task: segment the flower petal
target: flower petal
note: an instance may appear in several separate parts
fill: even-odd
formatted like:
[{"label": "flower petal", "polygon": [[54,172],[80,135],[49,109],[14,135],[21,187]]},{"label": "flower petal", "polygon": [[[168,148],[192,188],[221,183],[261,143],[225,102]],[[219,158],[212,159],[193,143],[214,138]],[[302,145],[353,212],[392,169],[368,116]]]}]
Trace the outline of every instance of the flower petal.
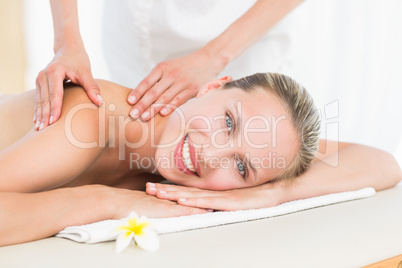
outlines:
[{"label": "flower petal", "polygon": [[126,232],[121,232],[117,238],[116,241],[116,246],[115,251],[116,253],[120,253],[126,249],[129,245],[133,238],[134,234],[132,233],[127,236]]},{"label": "flower petal", "polygon": [[136,235],[134,235],[134,239],[138,246],[145,250],[150,251],[156,251],[159,249],[160,243],[158,235],[153,231],[148,228],[145,230],[144,230],[143,234],[138,236]]},{"label": "flower petal", "polygon": [[131,218],[134,218],[138,219],[139,218],[136,212],[133,211],[131,212],[130,213],[126,218],[123,219],[127,220]]}]

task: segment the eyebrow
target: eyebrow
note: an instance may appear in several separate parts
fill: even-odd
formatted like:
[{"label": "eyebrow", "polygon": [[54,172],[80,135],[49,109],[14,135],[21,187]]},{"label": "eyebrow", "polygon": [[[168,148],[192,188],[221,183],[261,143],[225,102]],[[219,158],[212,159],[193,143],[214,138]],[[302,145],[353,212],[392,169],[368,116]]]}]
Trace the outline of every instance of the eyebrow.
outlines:
[{"label": "eyebrow", "polygon": [[[241,125],[241,119],[240,115],[238,111],[238,107],[236,102],[233,102],[234,108],[235,106],[236,122],[234,131],[235,133],[233,134],[238,135],[239,133],[239,129],[240,129],[239,125]],[[251,169],[254,175],[255,179],[256,182],[257,178],[257,169],[252,165],[251,164],[250,160],[244,157],[243,160],[246,164],[249,169]],[[247,177],[245,179],[247,182]],[[248,177],[250,176],[249,174]]]}]

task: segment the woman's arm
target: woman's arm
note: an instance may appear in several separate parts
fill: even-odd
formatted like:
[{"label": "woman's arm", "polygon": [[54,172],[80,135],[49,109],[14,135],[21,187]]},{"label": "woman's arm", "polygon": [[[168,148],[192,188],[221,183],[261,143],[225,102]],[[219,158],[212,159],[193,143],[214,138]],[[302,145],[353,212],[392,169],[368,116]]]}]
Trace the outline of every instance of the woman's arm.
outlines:
[{"label": "woman's arm", "polygon": [[135,211],[140,215],[145,215],[149,217],[169,217],[195,214],[208,212],[206,210],[183,206],[179,205],[175,202],[164,200],[160,200],[155,197],[145,194],[145,192],[114,188],[101,185],[89,185],[80,187],[56,189],[49,191],[37,193],[0,193],[0,246],[13,244],[31,241],[48,237],[57,233],[67,227],[81,225],[108,219],[120,219],[127,216],[131,211]]},{"label": "woman's arm", "polygon": [[234,22],[221,34],[216,38],[210,41],[202,50],[206,51],[212,58],[216,58],[224,67],[260,39],[277,23],[281,20],[304,0],[289,0],[285,1],[281,0],[258,0],[246,13]]},{"label": "woman's arm", "polygon": [[332,193],[345,191],[356,190],[366,187],[373,187],[377,192],[392,187],[398,183],[402,178],[401,168],[395,159],[391,154],[375,148],[358,144],[344,143],[339,143],[339,152],[338,149],[338,143],[333,141],[320,140],[320,152],[310,169],[299,177],[293,185],[286,185],[286,183],[278,183],[283,190],[283,198],[282,202]]},{"label": "woman's arm", "polygon": [[170,114],[174,109],[196,95],[198,89],[206,83],[215,79],[220,72],[232,61],[259,40],[277,23],[303,1],[301,0],[258,0],[247,12],[235,21],[222,33],[217,37],[206,44],[205,46],[191,54],[184,57],[165,61],[158,64],[145,79],[141,81],[137,88],[132,91],[128,97],[128,102],[135,105],[131,111],[138,109],[137,113],[131,115],[136,118],[143,114],[142,120],[147,120],[151,118],[150,105],[154,103],[166,104],[165,109],[161,106],[154,110],[156,115],[160,109],[162,115]]},{"label": "woman's arm", "polygon": [[4,192],[0,192],[0,246],[13,244],[31,241],[51,236],[68,226],[85,224],[109,218],[110,213],[104,201],[106,191],[103,187],[87,186],[82,187],[66,188],[37,193],[26,193]]},{"label": "woman's arm", "polygon": [[207,191],[194,188],[158,184],[154,185],[148,183],[146,192],[151,195],[155,195],[160,199],[176,200],[183,205],[220,210],[232,210],[258,208],[275,206],[284,202],[338,192],[354,190],[366,187],[373,187],[378,191],[392,187],[402,180],[401,169],[392,155],[383,151],[363,145],[342,143],[320,140],[320,154],[309,169],[292,183],[281,181],[248,188],[225,191]]}]

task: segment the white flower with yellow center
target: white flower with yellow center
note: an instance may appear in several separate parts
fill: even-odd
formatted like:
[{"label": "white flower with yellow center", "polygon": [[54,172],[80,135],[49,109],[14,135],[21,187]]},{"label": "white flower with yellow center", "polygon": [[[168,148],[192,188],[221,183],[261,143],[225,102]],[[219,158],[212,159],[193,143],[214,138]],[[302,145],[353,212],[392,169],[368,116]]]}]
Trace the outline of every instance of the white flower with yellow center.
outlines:
[{"label": "white flower with yellow center", "polygon": [[152,228],[150,223],[144,215],[140,219],[135,212],[131,212],[127,218],[122,219],[122,225],[118,226],[116,230],[119,234],[116,240],[116,253],[119,253],[125,250],[129,245],[132,239],[140,247],[145,250],[150,251],[155,251],[159,249],[159,239],[156,233]]}]

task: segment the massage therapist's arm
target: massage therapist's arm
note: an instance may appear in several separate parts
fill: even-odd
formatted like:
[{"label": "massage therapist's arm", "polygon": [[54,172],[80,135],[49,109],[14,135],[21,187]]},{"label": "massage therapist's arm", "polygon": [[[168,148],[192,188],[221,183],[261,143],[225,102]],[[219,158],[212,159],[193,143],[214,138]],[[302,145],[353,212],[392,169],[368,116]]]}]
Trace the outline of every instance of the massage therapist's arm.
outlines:
[{"label": "massage therapist's arm", "polygon": [[34,114],[34,121],[38,129],[42,129],[59,120],[63,103],[63,80],[70,79],[73,83],[81,85],[87,93],[91,101],[97,105],[101,105],[102,101],[98,85],[92,75],[90,61],[86,51],[80,34],[79,27],[77,5],[77,0],[50,0],[54,30],[54,56],[50,63],[38,74],[36,81],[36,100]]},{"label": "massage therapist's arm", "polygon": [[[293,183],[281,181],[248,188],[225,191],[209,191],[192,188],[186,188],[177,186],[157,184],[154,186],[148,182],[146,192],[151,195],[155,195],[161,199],[178,200],[179,204],[183,205],[220,210],[233,210],[270,207],[289,201],[345,191],[357,190],[366,187],[373,187],[377,192],[394,186],[402,179],[401,169],[392,155],[378,149],[362,145],[346,143],[320,140],[320,153],[310,168]],[[178,199],[185,198],[185,202]],[[151,189],[156,186],[156,191]]]},{"label": "massage therapist's arm", "polygon": [[[128,102],[135,105],[130,111],[139,110],[135,113],[132,113],[132,117],[136,118],[140,116],[144,120],[149,120],[152,114],[150,106],[153,102],[166,105],[164,110],[162,106],[154,108],[155,115],[161,110],[162,115],[170,114],[174,108],[180,106],[190,98],[195,96],[200,88],[209,81],[215,80],[218,75],[226,66],[259,40],[266,35],[269,30],[302,2],[302,0],[258,0],[254,5],[228,27],[225,31],[198,50],[190,54],[183,57],[164,61],[158,64],[140,83],[128,96]],[[134,96],[134,100],[130,99]]]}]

